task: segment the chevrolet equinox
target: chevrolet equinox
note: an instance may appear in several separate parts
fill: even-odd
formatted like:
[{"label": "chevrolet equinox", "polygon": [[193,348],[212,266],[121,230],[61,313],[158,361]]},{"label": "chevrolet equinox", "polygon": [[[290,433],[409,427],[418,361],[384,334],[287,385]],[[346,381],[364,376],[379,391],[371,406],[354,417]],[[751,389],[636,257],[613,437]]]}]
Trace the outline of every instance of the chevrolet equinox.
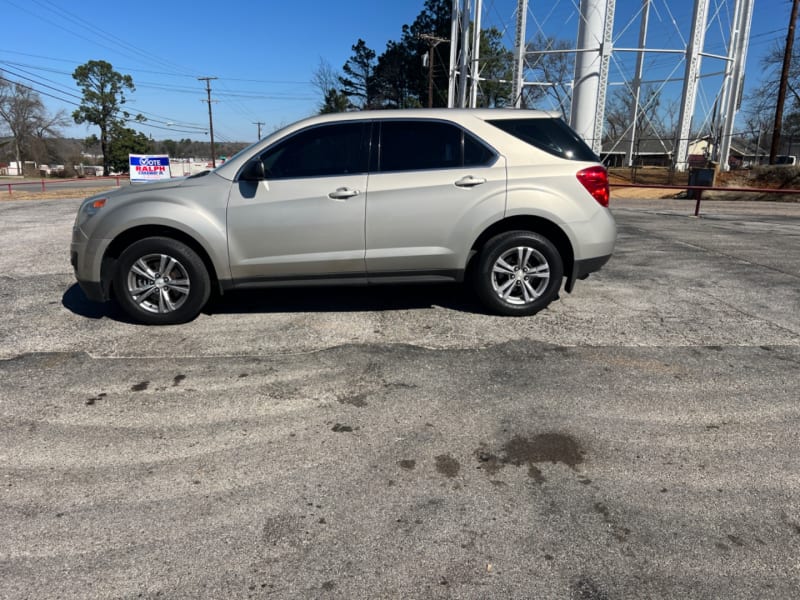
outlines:
[{"label": "chevrolet equinox", "polygon": [[617,230],[609,209],[608,175],[595,154],[555,113],[499,109],[466,110],[436,109],[361,112],[316,116],[288,126],[245,149],[214,170],[163,182],[138,184],[89,197],[81,205],[72,231],[71,260],[80,286],[91,301],[115,300],[130,318],[148,324],[175,324],[195,319],[213,292],[252,287],[470,281],[487,310],[502,315],[532,315],[550,304],[563,286],[570,293],[576,281],[599,269],[612,255]]}]

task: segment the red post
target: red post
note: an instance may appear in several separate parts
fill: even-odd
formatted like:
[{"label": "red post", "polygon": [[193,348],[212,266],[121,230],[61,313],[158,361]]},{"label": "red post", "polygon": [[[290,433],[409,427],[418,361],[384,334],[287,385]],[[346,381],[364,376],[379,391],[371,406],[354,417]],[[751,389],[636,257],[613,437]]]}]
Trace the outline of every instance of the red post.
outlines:
[{"label": "red post", "polygon": [[45,189],[45,181],[43,178],[41,181],[41,191],[43,192],[47,191]]},{"label": "red post", "polygon": [[12,183],[11,185],[9,182],[8,187],[9,196],[11,196],[13,195],[12,190]]},{"label": "red post", "polygon": [[702,189],[697,189],[696,192],[697,196],[697,200],[694,215],[695,217],[699,217],[699,214],[701,199],[703,191]]}]

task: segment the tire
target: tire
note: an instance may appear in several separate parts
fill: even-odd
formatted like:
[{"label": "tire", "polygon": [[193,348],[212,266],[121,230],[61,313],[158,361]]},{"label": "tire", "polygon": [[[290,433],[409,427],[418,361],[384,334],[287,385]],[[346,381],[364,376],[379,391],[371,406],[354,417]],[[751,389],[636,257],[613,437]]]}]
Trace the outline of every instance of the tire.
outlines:
[{"label": "tire", "polygon": [[193,319],[198,315],[209,299],[211,286],[208,270],[197,253],[184,243],[170,238],[160,237],[151,237],[137,241],[124,250],[119,259],[113,282],[115,299],[125,313],[135,321],[150,325],[160,325],[184,323]]},{"label": "tire", "polygon": [[563,276],[563,261],[557,249],[548,239],[536,233],[525,231],[511,231],[499,235],[488,241],[480,253],[478,265],[473,280],[477,294],[486,307],[497,314],[509,316],[523,316],[532,315],[547,307],[558,296]]}]

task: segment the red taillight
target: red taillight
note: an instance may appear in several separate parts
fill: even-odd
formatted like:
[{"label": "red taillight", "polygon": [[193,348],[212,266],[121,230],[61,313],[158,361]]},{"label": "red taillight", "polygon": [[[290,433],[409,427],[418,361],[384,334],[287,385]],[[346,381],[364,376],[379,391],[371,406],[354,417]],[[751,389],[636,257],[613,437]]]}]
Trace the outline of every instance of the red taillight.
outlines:
[{"label": "red taillight", "polygon": [[607,170],[601,166],[596,166],[579,171],[576,175],[580,182],[597,202],[606,208],[609,204],[610,191]]}]

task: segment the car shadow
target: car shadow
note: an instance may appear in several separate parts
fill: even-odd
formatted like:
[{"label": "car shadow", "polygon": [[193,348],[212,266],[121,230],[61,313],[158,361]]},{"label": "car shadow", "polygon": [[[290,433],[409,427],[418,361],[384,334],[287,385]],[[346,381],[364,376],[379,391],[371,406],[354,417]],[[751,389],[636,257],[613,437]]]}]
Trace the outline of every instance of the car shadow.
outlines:
[{"label": "car shadow", "polygon": [[461,312],[486,313],[468,286],[460,284],[403,284],[399,285],[322,287],[270,288],[232,291],[212,299],[204,312],[208,314],[267,313],[327,312],[354,312],[429,309],[437,306]]},{"label": "car shadow", "polygon": [[79,285],[75,283],[66,290],[62,297],[62,306],[76,315],[90,319],[96,320],[106,318],[125,323],[135,323],[119,309],[115,303],[109,302],[102,303],[89,300]]},{"label": "car shadow", "polygon": [[[221,314],[287,313],[310,312],[357,312],[429,309],[436,306],[461,312],[481,314],[487,314],[469,287],[462,284],[409,285],[350,287],[314,287],[278,288],[230,291],[223,295],[214,295],[203,312],[208,315]],[[126,323],[135,323],[112,302],[100,303],[89,300],[78,284],[72,284],[62,296],[62,305],[74,314],[89,319],[97,320],[105,318]]]}]

